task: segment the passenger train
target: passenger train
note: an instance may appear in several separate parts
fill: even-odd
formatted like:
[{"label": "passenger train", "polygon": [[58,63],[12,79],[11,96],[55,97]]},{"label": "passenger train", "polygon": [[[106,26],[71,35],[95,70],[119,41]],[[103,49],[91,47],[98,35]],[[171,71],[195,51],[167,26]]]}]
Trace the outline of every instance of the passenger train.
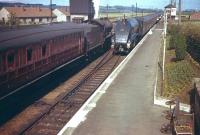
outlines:
[{"label": "passenger train", "polygon": [[131,51],[135,46],[140,39],[148,32],[153,25],[159,21],[161,14],[155,13],[157,14],[151,14],[146,16],[140,17],[136,17],[127,19],[124,17],[123,19],[116,22],[113,29],[114,29],[114,34],[112,38],[112,43],[114,47],[114,53],[127,53]]},{"label": "passenger train", "polygon": [[104,50],[109,48],[111,44],[111,37],[112,23],[107,20],[93,20],[89,23],[78,24],[72,23],[54,24],[48,25],[44,25],[32,28],[17,29],[0,32],[0,98],[1,98],[28,83],[34,80],[39,77],[43,76],[56,68],[56,69],[62,66],[63,64],[70,63],[82,57],[86,58],[92,52],[99,50]]},{"label": "passenger train", "polygon": [[113,40],[114,48],[114,53],[121,52],[129,52],[135,46],[138,41],[156,22],[160,14],[153,14],[144,17],[140,17],[128,19],[124,19],[121,21],[117,21],[114,27],[114,36],[112,33],[113,26],[111,22],[105,19],[101,20],[93,20],[80,24],[68,23],[45,25],[34,27],[19,29],[17,29],[0,32],[0,99],[5,96],[17,89],[34,80],[49,73],[54,69],[58,69],[64,65],[69,64],[74,61],[80,58],[87,58],[92,53],[101,50],[107,50],[111,45],[111,39]]}]

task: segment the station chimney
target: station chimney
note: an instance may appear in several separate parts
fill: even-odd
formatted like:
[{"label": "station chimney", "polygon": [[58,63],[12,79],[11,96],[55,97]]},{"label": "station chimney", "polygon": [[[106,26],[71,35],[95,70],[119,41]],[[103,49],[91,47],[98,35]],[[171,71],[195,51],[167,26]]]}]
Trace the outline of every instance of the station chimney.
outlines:
[{"label": "station chimney", "polygon": [[79,17],[81,16],[85,18],[87,15],[88,20],[90,20],[94,18],[95,11],[94,6],[93,0],[70,0],[70,12],[72,17]]}]

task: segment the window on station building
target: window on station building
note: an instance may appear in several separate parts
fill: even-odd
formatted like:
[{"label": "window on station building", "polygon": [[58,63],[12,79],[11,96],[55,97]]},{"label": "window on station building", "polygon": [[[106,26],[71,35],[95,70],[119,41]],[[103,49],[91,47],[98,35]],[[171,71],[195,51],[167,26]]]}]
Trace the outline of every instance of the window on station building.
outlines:
[{"label": "window on station building", "polygon": [[42,18],[39,18],[39,22],[42,22]]},{"label": "window on station building", "polygon": [[42,48],[42,55],[43,57],[46,56],[46,45],[43,45]]},{"label": "window on station building", "polygon": [[34,22],[35,19],[33,18],[31,18],[31,22]]},{"label": "window on station building", "polygon": [[7,56],[7,60],[8,66],[12,66],[14,63],[14,53],[9,53]]},{"label": "window on station building", "polygon": [[27,50],[27,61],[31,61],[32,59],[32,50],[33,49],[29,48]]}]

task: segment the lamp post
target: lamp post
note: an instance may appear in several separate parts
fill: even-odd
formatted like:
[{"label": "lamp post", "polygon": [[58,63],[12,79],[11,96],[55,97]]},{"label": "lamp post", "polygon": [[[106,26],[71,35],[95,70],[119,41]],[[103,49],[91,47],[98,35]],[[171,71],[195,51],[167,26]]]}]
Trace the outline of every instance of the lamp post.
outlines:
[{"label": "lamp post", "polygon": [[167,13],[165,9],[164,14],[164,33],[163,38],[164,42],[163,55],[163,67],[162,65],[163,69],[163,81],[165,77],[165,55],[166,45],[166,41],[167,27]]},{"label": "lamp post", "polygon": [[53,20],[52,15],[52,0],[50,0],[50,15],[51,17],[50,22],[51,24]]}]

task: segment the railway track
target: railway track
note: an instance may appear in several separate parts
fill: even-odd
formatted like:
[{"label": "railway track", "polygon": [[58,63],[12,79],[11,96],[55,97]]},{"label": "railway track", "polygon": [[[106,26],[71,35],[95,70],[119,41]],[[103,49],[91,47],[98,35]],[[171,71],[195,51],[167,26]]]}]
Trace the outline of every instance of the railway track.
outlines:
[{"label": "railway track", "polygon": [[89,73],[68,93],[67,94],[62,96],[59,101],[58,101],[53,105],[42,115],[34,122],[32,124],[28,125],[26,129],[21,132],[21,134],[30,135],[53,135],[57,134],[72,117],[79,109],[85,102],[95,91],[107,77],[113,70],[124,58],[125,57],[118,56],[114,56],[112,55],[112,51],[109,51],[102,57],[97,61],[95,63],[93,67],[89,67],[91,68]]}]

